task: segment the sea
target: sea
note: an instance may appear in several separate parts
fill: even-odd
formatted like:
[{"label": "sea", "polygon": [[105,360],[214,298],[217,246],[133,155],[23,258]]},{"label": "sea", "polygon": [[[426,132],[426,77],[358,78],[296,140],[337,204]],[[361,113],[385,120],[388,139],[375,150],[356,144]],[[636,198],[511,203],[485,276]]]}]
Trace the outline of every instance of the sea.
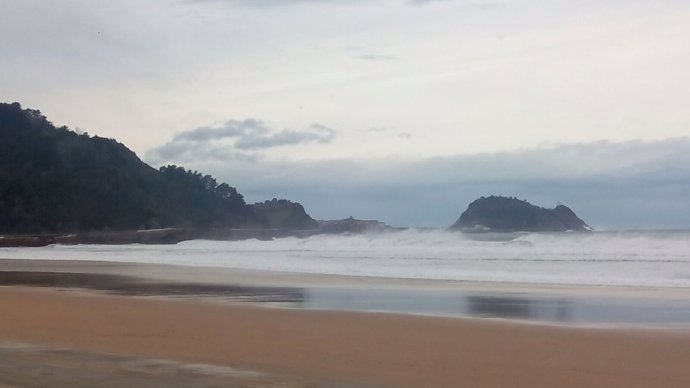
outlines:
[{"label": "sea", "polygon": [[264,271],[386,278],[511,283],[646,287],[677,287],[690,289],[690,230],[656,231],[612,231],[549,233],[496,233],[466,234],[441,230],[410,230],[350,235],[317,235],[306,238],[282,238],[269,241],[252,240],[226,241],[193,240],[171,245],[54,245],[37,248],[0,248],[0,258],[59,260],[94,260],[207,267],[216,267]]},{"label": "sea", "polygon": [[[293,283],[290,290],[254,289],[254,296],[243,293],[240,298],[257,300],[276,293],[284,308],[323,309],[459,317],[495,318],[539,323],[584,326],[637,326],[668,329],[690,329],[690,230],[654,231],[606,231],[551,233],[494,233],[466,234],[441,230],[409,230],[349,235],[317,235],[306,238],[282,238],[269,241],[252,240],[226,241],[193,240],[171,245],[54,245],[36,248],[0,248],[0,259],[76,260],[173,265],[165,271],[182,271],[187,277],[194,272],[212,273],[223,282],[225,271],[245,273],[281,273],[314,275],[300,278],[321,278],[320,285]],[[333,278],[318,275],[340,275],[349,277],[349,283],[331,282]],[[61,264],[57,262],[50,271],[63,271]],[[228,275],[226,284],[230,284],[238,278]],[[379,282],[398,286],[381,287]],[[366,278],[367,282],[351,281]],[[231,300],[233,295],[221,295]]]}]

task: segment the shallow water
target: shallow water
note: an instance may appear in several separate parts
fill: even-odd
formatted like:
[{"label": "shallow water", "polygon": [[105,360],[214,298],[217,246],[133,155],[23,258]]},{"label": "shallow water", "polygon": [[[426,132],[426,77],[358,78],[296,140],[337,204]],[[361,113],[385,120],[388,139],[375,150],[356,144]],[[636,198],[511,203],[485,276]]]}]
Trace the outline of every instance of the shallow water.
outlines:
[{"label": "shallow water", "polygon": [[542,323],[581,326],[631,326],[690,329],[690,299],[684,298],[665,299],[637,297],[593,297],[589,295],[510,292],[480,292],[475,290],[356,287],[288,287],[242,286],[225,283],[198,283],[183,281],[164,281],[131,276],[96,273],[14,271],[0,271],[0,286],[17,285],[62,288],[77,288],[104,291],[120,295],[210,298],[225,301],[264,304],[272,306],[316,310],[334,310],[364,312],[381,312],[451,317],[496,318]]},{"label": "shallow water", "polygon": [[582,326],[631,326],[690,329],[690,299],[661,300],[645,298],[593,297],[572,295],[568,296],[552,296],[541,294],[517,293],[488,293],[440,290],[325,289],[306,289],[305,299],[300,307],[311,309],[324,309],[358,311],[403,313],[438,316],[510,319],[542,323]]}]

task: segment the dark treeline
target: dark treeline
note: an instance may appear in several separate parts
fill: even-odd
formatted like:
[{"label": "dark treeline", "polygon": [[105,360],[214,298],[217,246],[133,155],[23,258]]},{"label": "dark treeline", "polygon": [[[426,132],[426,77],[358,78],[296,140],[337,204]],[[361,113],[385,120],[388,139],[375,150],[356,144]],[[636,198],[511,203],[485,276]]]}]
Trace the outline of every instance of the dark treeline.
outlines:
[{"label": "dark treeline", "polygon": [[102,230],[119,230],[175,227],[267,227],[269,222],[266,214],[245,203],[243,196],[234,188],[225,183],[218,183],[213,177],[176,166],[166,166],[157,170],[144,163],[130,150],[116,140],[76,133],[63,126],[57,128],[37,110],[23,109],[19,103],[0,104],[0,233],[57,233]]},{"label": "dark treeline", "polygon": [[261,221],[270,228],[312,229],[319,229],[319,223],[307,214],[305,210],[301,204],[287,200],[274,198],[265,202],[253,204],[253,207]]}]

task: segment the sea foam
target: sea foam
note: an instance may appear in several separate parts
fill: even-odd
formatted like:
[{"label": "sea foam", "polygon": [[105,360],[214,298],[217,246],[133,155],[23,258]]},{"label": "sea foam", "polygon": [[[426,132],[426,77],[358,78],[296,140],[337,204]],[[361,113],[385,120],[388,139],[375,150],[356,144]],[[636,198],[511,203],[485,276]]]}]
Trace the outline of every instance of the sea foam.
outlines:
[{"label": "sea foam", "polygon": [[356,235],[319,235],[306,238],[286,238],[269,241],[248,240],[242,241],[217,241],[197,240],[171,245],[56,245],[38,248],[0,248],[0,258],[71,260],[95,260],[235,268],[241,269],[375,277],[504,282],[542,283],[573,285],[598,285],[676,287],[690,287],[690,231],[558,233],[466,234],[437,230],[407,230],[398,232]]}]

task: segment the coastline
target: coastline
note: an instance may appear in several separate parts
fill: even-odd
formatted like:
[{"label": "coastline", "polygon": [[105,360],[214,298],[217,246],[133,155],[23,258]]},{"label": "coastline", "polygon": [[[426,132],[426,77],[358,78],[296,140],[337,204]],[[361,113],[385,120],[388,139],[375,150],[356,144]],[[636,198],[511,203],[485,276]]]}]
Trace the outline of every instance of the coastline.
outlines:
[{"label": "coastline", "polygon": [[81,291],[59,292],[52,288],[0,287],[0,308],[4,313],[0,334],[1,339],[88,351],[93,351],[278,372],[324,381],[338,381],[360,386],[456,386],[464,384],[488,387],[650,387],[680,387],[690,381],[686,361],[690,356],[690,336],[688,332],[609,329],[578,329],[550,326],[536,326],[484,320],[348,312],[258,308],[253,306],[212,303],[196,300],[137,298]]},{"label": "coastline", "polygon": [[[576,323],[571,311],[570,323],[561,324],[538,316],[561,312],[554,302],[567,297],[571,310],[577,312],[578,303],[602,301],[604,309],[595,309],[594,314],[615,310],[610,301],[630,301],[623,313],[647,315],[666,302],[680,301],[688,312],[687,289],[564,286],[533,284],[495,284],[449,281],[366,278],[116,262],[0,259],[0,353],[13,360],[25,360],[25,369],[0,362],[0,366],[16,373],[0,376],[0,386],[50,385],[49,375],[33,374],[21,375],[21,370],[49,370],[64,381],[82,381],[80,376],[104,374],[138,386],[154,386],[170,376],[187,376],[190,386],[235,384],[248,387],[414,387],[423,386],[452,387],[460,385],[490,387],[681,387],[690,382],[690,372],[684,362],[690,358],[690,326],[673,327],[666,325],[601,325]],[[462,313],[439,314],[446,306],[465,306]],[[31,353],[4,345],[8,343],[44,349]],[[216,372],[186,374],[190,368]]]},{"label": "coastline", "polygon": [[257,306],[313,310],[387,313],[443,317],[495,319],[523,323],[579,327],[607,327],[690,330],[690,290],[685,288],[615,287],[610,286],[592,287],[565,285],[477,282],[361,277],[272,272],[220,268],[95,261],[73,261],[0,259],[0,286],[19,286],[48,287],[70,290],[80,289],[107,294],[184,299],[202,299],[215,302],[253,304]]},{"label": "coastline", "polygon": [[406,278],[356,276],[291,272],[285,272],[219,267],[111,261],[105,260],[62,260],[14,258],[0,257],[0,271],[39,272],[59,272],[133,276],[171,282],[191,282],[203,284],[230,284],[242,286],[291,287],[358,288],[435,290],[455,290],[459,289],[471,291],[532,293],[537,294],[562,295],[580,295],[584,297],[596,297],[600,296],[675,299],[687,299],[690,294],[690,288],[686,287],[623,286],[617,285],[575,285],[551,283],[533,283]]}]

